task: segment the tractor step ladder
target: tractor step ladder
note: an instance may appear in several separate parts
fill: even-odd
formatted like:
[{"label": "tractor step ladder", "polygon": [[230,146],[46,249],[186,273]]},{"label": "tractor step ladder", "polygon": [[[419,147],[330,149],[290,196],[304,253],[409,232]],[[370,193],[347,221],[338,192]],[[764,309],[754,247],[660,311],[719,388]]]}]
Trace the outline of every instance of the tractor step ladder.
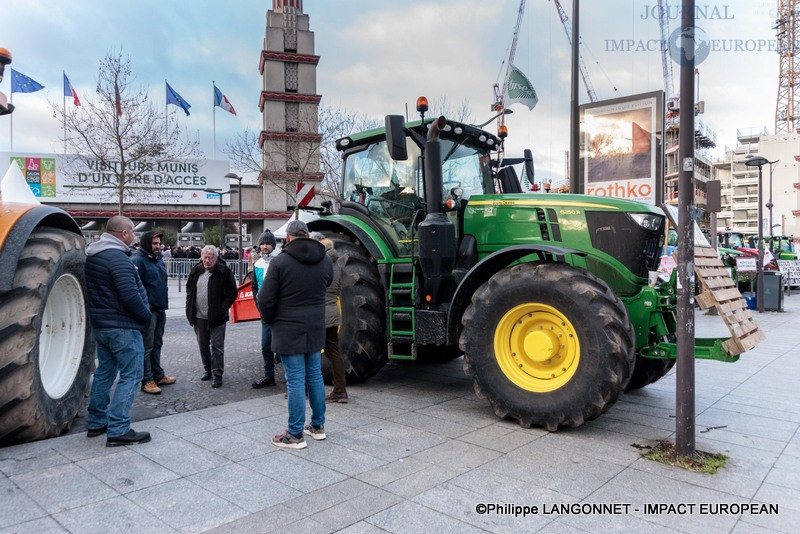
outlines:
[{"label": "tractor step ladder", "polygon": [[389,330],[388,355],[389,359],[412,360],[417,360],[417,347],[415,339],[415,272],[413,264],[410,260],[405,262],[397,262],[389,264],[388,312]]}]

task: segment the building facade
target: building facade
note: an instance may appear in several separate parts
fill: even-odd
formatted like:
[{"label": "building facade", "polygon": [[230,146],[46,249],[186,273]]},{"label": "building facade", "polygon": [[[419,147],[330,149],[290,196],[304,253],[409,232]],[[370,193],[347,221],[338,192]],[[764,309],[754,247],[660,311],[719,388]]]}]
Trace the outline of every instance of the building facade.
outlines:
[{"label": "building facade", "polygon": [[[303,0],[273,0],[273,8],[267,12],[264,45],[260,59],[259,69],[262,76],[262,89],[259,104],[263,117],[263,128],[258,139],[263,157],[263,171],[259,181],[263,187],[264,207],[266,211],[282,211],[297,203],[297,193],[304,185],[319,188],[324,175],[320,172],[319,147],[321,136],[318,131],[318,108],[321,98],[316,92],[316,67],[320,58],[315,53],[314,33],[309,30],[309,16],[303,13]],[[310,205],[319,205],[312,200]]]}]

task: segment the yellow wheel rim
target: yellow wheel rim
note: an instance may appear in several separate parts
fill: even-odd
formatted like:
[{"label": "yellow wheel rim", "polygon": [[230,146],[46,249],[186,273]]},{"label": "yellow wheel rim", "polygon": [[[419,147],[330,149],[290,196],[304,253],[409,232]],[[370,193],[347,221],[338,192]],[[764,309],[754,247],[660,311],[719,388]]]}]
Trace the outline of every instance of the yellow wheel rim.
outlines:
[{"label": "yellow wheel rim", "polygon": [[571,323],[563,314],[553,307],[538,303],[527,303],[515,307],[507,312],[500,320],[495,330],[494,341],[495,354],[499,367],[509,380],[521,388],[533,392],[546,392],[553,391],[563,386],[571,380],[579,366],[580,354],[580,346],[576,331]]}]

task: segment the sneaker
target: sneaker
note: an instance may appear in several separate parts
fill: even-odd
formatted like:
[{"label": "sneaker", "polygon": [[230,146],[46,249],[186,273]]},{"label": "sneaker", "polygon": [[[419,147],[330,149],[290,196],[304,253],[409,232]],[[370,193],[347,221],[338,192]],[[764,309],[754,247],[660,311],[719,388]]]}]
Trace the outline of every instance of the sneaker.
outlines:
[{"label": "sneaker", "polygon": [[252,383],[251,386],[254,389],[260,389],[262,388],[276,386],[276,381],[273,379],[264,377]]},{"label": "sneaker", "polygon": [[347,393],[335,393],[331,392],[326,398],[326,403],[348,403],[348,397]]},{"label": "sneaker", "polygon": [[168,385],[173,384],[176,382],[176,378],[171,376],[165,376],[160,379],[157,382],[158,385]]},{"label": "sneaker", "polygon": [[137,432],[130,428],[127,433],[120,436],[112,437],[108,437],[107,440],[106,447],[110,447],[146,443],[152,440],[149,432]]},{"label": "sneaker", "polygon": [[101,435],[107,433],[108,428],[107,425],[102,427],[96,428],[88,428],[87,431],[87,437],[92,438],[92,437],[96,437]]},{"label": "sneaker", "polygon": [[299,438],[292,435],[287,431],[283,434],[274,436],[271,441],[273,445],[283,448],[302,449],[308,447],[302,435]]},{"label": "sneaker", "polygon": [[146,393],[154,395],[157,395],[161,393],[161,389],[158,386],[155,381],[151,381],[142,385],[141,390]]},{"label": "sneaker", "polygon": [[315,440],[322,440],[326,439],[326,435],[325,431],[324,426],[316,427],[310,424],[307,424],[304,429],[304,434],[311,436]]}]

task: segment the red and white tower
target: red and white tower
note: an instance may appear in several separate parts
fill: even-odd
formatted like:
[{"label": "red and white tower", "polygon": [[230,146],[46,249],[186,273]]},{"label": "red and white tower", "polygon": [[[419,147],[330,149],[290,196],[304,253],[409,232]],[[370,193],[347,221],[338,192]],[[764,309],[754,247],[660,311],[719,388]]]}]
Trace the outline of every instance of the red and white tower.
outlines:
[{"label": "red and white tower", "polygon": [[796,84],[800,83],[800,57],[796,50],[797,44],[800,40],[800,15],[798,11],[800,7],[800,0],[779,0],[779,7],[778,16],[774,28],[777,33],[779,60],[779,85],[775,121],[775,134],[793,132],[800,124],[800,87]]}]

